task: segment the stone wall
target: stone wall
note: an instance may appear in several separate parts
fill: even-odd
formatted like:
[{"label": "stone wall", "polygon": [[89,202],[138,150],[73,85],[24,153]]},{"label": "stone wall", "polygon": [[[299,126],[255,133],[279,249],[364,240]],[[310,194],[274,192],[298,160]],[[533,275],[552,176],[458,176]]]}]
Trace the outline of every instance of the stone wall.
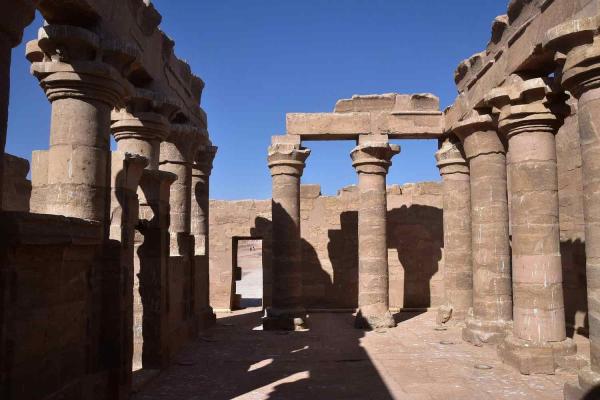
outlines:
[{"label": "stone wall", "polygon": [[4,154],[4,165],[3,172],[4,176],[3,181],[2,201],[3,209],[7,211],[29,211],[29,202],[31,195],[32,187],[31,183],[27,178],[29,171],[29,161],[9,154]]},{"label": "stone wall", "polygon": [[[392,309],[436,307],[443,300],[443,246],[441,186],[437,183],[421,183],[388,187],[388,252],[390,272],[390,300]],[[358,194],[354,186],[342,189],[337,196],[321,196],[319,185],[303,185],[301,191],[301,221],[304,277],[304,297],[307,306],[312,309],[356,309],[358,277],[357,233],[357,212]],[[235,238],[263,238],[264,284],[264,304],[269,305],[270,250],[269,241],[271,226],[269,200],[248,200],[244,201],[211,201],[210,242],[210,288],[212,305],[217,309],[230,309],[234,301],[234,274],[233,263]]]}]

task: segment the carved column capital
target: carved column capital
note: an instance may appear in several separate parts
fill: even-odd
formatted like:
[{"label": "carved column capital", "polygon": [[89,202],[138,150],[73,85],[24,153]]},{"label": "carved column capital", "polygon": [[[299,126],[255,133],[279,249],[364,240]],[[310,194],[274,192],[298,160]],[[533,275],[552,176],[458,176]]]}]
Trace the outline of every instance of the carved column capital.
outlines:
[{"label": "carved column capital", "polygon": [[170,133],[166,139],[161,145],[161,164],[166,163],[172,163],[188,165],[192,165],[196,153],[202,144],[208,142],[208,133],[205,129],[195,126],[187,124],[172,124],[170,128]]},{"label": "carved column capital", "polygon": [[[38,39],[27,44],[27,57],[32,63],[32,73],[38,79],[48,98],[52,102],[59,99],[68,98],[76,98],[99,101],[113,107],[121,103],[128,93],[132,91],[132,87],[117,68],[123,68],[123,59],[126,64],[134,61],[136,57],[132,54],[126,54],[128,47],[114,47],[107,51],[104,59],[100,37],[92,32],[82,28],[62,25],[49,25],[41,28],[38,34]],[[116,60],[120,61],[114,65],[110,62]],[[119,53],[123,57],[116,57]]]},{"label": "carved column capital", "polygon": [[400,153],[401,150],[399,145],[391,144],[384,142],[379,143],[368,143],[359,145],[352,150],[351,155],[353,166],[359,174],[373,174],[386,175],[392,163],[391,161],[392,157]]},{"label": "carved column capital", "polygon": [[205,145],[201,145],[195,155],[194,162],[192,163],[193,173],[195,176],[208,177],[210,176],[213,168],[213,162],[216,156],[218,149],[218,147],[209,143]]},{"label": "carved column capital", "polygon": [[600,87],[600,15],[592,17],[569,21],[548,31],[544,41],[544,47],[556,51],[557,55],[564,54],[562,85],[577,98],[587,91]]},{"label": "carved column capital", "polygon": [[461,141],[464,147],[465,154],[469,160],[480,155],[486,154],[499,153],[504,154],[506,151],[504,146],[497,134],[497,121],[489,114],[479,114],[474,111],[471,115],[458,122],[452,127],[452,131]]},{"label": "carved column capital", "polygon": [[268,164],[272,176],[281,175],[290,175],[300,177],[302,174],[305,167],[305,162],[311,152],[310,150],[302,147],[299,145],[278,143],[270,146],[268,150]]},{"label": "carved column capital", "polygon": [[498,126],[501,133],[509,137],[526,132],[550,132],[555,133],[562,124],[564,119],[568,112],[565,102],[568,97],[561,91],[555,90],[553,80],[549,78],[541,78],[525,79],[517,75],[511,75],[504,86],[492,90],[485,98],[486,103],[494,108],[499,114],[499,121]]},{"label": "carved column capital", "polygon": [[469,169],[468,164],[462,150],[462,145],[454,139],[447,138],[443,143],[439,150],[435,154],[435,156],[440,173],[443,176],[456,173],[469,174]]}]

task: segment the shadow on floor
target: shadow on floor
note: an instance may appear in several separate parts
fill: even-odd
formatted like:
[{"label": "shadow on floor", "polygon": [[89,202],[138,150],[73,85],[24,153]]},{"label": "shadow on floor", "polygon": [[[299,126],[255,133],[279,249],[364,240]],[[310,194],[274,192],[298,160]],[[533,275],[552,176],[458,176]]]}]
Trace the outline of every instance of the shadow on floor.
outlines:
[{"label": "shadow on floor", "polygon": [[279,332],[256,330],[260,325],[262,312],[259,310],[218,319],[217,326],[183,352],[185,360],[177,362],[159,378],[134,397],[138,400],[179,399],[209,399],[216,400],[243,399],[312,400],[357,399],[389,400],[393,398],[365,350],[360,345],[360,340],[366,333],[353,328],[354,318],[351,314],[314,314],[309,317],[310,330],[303,332]]}]

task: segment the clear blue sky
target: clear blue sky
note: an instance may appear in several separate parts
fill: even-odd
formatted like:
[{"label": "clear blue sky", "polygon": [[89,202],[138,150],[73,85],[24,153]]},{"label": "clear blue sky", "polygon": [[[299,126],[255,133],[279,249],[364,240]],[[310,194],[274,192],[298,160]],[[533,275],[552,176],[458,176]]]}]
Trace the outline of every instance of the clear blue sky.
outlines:
[{"label": "clear blue sky", "polygon": [[[266,163],[266,151],[271,135],[284,133],[286,112],[330,112],[337,99],[350,97],[354,94],[431,92],[439,96],[443,107],[452,103],[456,94],[453,78],[454,69],[460,61],[485,48],[490,37],[491,23],[495,16],[505,13],[508,0],[152,0],[163,16],[162,29],[176,41],[176,51],[206,83],[202,105],[208,114],[212,140],[219,148],[212,179],[211,197],[222,199],[269,198],[271,193],[270,177]],[[47,148],[50,107],[35,79],[30,74],[22,45],[13,52],[11,101],[7,152],[30,159],[31,150]],[[325,194],[334,194],[340,187],[357,182],[349,157],[353,142],[306,142],[312,152],[303,179],[303,183],[320,183]],[[434,160],[436,141],[401,141],[402,153],[394,158],[394,164],[388,176],[388,184],[440,179]],[[41,23],[39,19],[26,31],[25,40],[32,39]]]}]

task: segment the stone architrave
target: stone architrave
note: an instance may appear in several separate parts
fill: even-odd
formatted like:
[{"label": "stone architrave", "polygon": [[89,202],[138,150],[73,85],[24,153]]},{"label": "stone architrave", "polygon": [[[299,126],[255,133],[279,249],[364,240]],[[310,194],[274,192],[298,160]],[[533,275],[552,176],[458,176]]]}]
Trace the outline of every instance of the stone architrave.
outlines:
[{"label": "stone architrave", "polygon": [[509,233],[509,224],[507,194],[506,161],[506,150],[496,130],[496,124],[490,115],[474,115],[460,122],[453,127],[453,132],[461,139],[470,169],[472,248],[473,280],[473,308],[465,320],[466,326],[463,330],[463,339],[475,345],[486,343],[499,344],[505,336],[512,319],[512,302]]},{"label": "stone architrave", "polygon": [[[37,41],[28,42],[27,55],[32,64],[32,72],[38,79],[52,105],[52,115],[47,170],[46,213],[99,221],[105,221],[108,211],[106,201],[110,184],[109,168],[110,150],[109,140],[111,110],[122,101],[130,87],[117,68],[99,59],[98,54],[102,52],[100,37],[88,30],[74,26],[48,25],[40,29]],[[130,62],[135,58],[123,57],[124,62]]]},{"label": "stone architrave", "polygon": [[[37,1],[29,0],[15,0],[8,2],[3,2],[0,6],[0,187],[3,187],[3,166],[4,150],[6,141],[10,84],[10,72],[12,49],[21,43],[24,28],[32,22],[34,18],[35,8]],[[0,211],[2,208],[2,199],[0,199]]]},{"label": "stone architrave", "polygon": [[394,327],[395,321],[389,310],[389,276],[387,250],[387,202],[386,177],[393,156],[400,153],[400,147],[386,142],[371,142],[358,145],[352,150],[351,155],[353,166],[357,170],[359,181],[358,186],[360,194],[358,209],[358,256],[359,260],[358,311],[355,322],[355,327],[362,329],[372,329]]},{"label": "stone architrave", "polygon": [[585,393],[600,385],[600,16],[595,17],[571,21],[553,29],[546,34],[545,46],[558,52],[557,59],[563,58],[564,62],[561,79],[563,87],[571,93],[578,101],[577,112],[581,144],[584,206],[588,310],[590,349],[590,366],[580,370],[577,384],[565,384],[565,399],[582,399]]},{"label": "stone architrave", "polygon": [[551,90],[551,79],[524,79],[517,75],[511,75],[504,86],[491,91],[485,101],[499,111],[499,131],[507,138],[510,155],[509,170],[511,189],[512,274],[513,288],[513,330],[499,347],[499,353],[504,361],[514,366],[524,374],[539,373],[553,373],[559,365],[563,365],[565,356],[573,355],[577,352],[574,342],[566,337],[560,238],[558,192],[558,178],[555,135],[563,121],[561,113],[565,112],[565,94]]},{"label": "stone architrave", "polygon": [[272,219],[273,279],[272,306],[266,310],[266,315],[263,319],[263,327],[267,330],[297,330],[305,327],[306,313],[303,303],[300,221],[300,182],[306,160],[310,154],[310,150],[301,147],[300,143],[274,143],[268,149],[268,163],[272,178]]},{"label": "stone architrave", "polygon": [[461,143],[454,137],[450,137],[443,142],[441,147],[436,154],[436,161],[442,178],[443,192],[444,266],[444,282],[445,304],[439,308],[437,323],[446,323],[450,321],[463,321],[473,305],[472,239],[471,222],[470,176],[468,164],[463,153]]}]

